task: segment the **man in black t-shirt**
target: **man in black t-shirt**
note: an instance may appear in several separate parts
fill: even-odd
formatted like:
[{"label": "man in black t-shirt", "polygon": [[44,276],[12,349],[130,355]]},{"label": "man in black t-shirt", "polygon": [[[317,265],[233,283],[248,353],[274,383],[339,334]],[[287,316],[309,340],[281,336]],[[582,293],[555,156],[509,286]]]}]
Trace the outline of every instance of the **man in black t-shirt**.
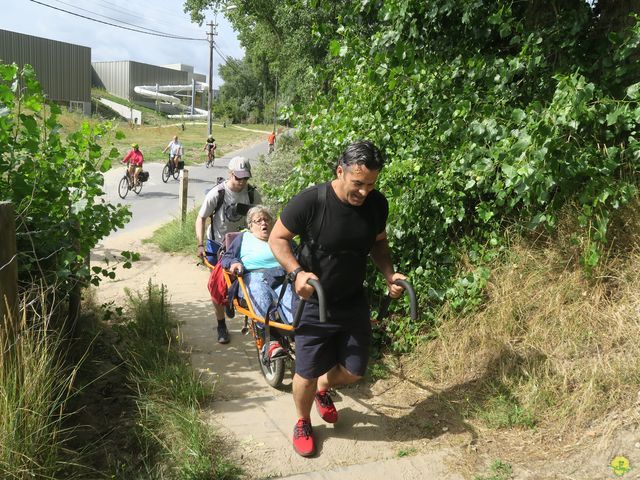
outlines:
[{"label": "man in black t-shirt", "polygon": [[[306,281],[311,278],[319,279],[325,293],[328,312],[328,323],[319,323],[318,303],[307,302],[295,335],[296,351],[296,371],[293,381],[293,395],[298,417],[293,436],[293,447],[301,456],[312,456],[315,450],[310,419],[311,408],[315,400],[318,412],[325,422],[336,423],[338,414],[327,391],[333,386],[353,383],[362,378],[366,370],[371,340],[370,314],[363,287],[367,259],[369,255],[385,277],[392,297],[400,296],[403,289],[392,282],[406,277],[394,271],[386,233],[388,204],[384,195],[374,189],[377,178],[384,164],[384,159],[380,151],[369,141],[358,141],[349,145],[337,163],[334,180],[326,184],[317,185],[301,192],[286,205],[269,238],[269,244],[275,256],[289,274],[298,295],[307,300],[315,291]],[[290,242],[296,235],[300,235],[304,248],[298,260],[291,249]]]}]

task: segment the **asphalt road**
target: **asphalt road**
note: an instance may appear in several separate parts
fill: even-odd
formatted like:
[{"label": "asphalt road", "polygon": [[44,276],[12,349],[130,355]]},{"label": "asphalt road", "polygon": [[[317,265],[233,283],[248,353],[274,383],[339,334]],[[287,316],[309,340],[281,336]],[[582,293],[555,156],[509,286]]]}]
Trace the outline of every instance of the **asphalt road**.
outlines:
[{"label": "asphalt road", "polygon": [[[154,225],[159,225],[179,217],[180,213],[179,198],[179,181],[170,177],[166,184],[162,182],[161,174],[164,164],[145,162],[144,169],[149,172],[149,180],[143,184],[142,190],[138,196],[130,190],[124,200],[119,197],[117,191],[118,184],[125,172],[124,166],[110,170],[104,174],[105,184],[105,200],[111,203],[129,205],[132,212],[132,217],[129,223],[123,229],[112,233],[109,237],[114,237],[125,231],[130,231]],[[259,155],[267,153],[267,145],[264,141],[242,150],[236,151],[216,159],[213,168],[207,168],[203,165],[193,165],[187,166],[189,181],[188,180],[187,209],[190,210],[201,204],[206,192],[216,184],[216,179],[220,176],[227,177],[227,164],[233,156],[242,155],[255,162]]]}]

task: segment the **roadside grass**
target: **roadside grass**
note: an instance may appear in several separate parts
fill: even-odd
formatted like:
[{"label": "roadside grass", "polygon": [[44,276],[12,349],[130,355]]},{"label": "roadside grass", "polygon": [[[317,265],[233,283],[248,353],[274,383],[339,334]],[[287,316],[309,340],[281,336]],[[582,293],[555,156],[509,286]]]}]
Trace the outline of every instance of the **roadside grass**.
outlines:
[{"label": "roadside grass", "polygon": [[[178,136],[184,148],[184,160],[186,165],[203,164],[206,160],[206,153],[203,149],[207,136],[207,121],[192,122],[188,121],[182,122],[178,119],[172,119],[149,109],[134,104],[134,108],[142,110],[145,123],[147,117],[154,120],[149,124],[132,127],[127,121],[115,117],[108,120],[114,124],[115,128],[124,134],[124,139],[109,138],[109,145],[102,145],[106,148],[117,147],[121,158],[129,151],[132,143],[138,143],[145,158],[145,162],[156,162],[165,163],[168,157],[168,153],[163,154],[162,151],[172,139],[174,135]],[[211,133],[216,140],[216,165],[227,164],[230,158],[225,158],[232,152],[262,141],[266,142],[266,138],[273,126],[260,124],[227,125],[226,127],[214,120]],[[85,121],[92,125],[107,119],[96,116],[88,117],[76,112],[63,111],[58,119],[66,132],[77,131]],[[98,95],[126,105],[126,101],[100,91]],[[120,166],[114,162],[114,167]]]},{"label": "roadside grass", "polygon": [[513,470],[511,465],[498,459],[491,464],[490,469],[490,476],[484,476],[478,475],[474,476],[474,480],[508,480],[512,478]]},{"label": "roadside grass", "polygon": [[[640,219],[637,215],[640,201],[621,210],[611,225],[612,242],[598,268],[590,273],[578,262],[582,247],[573,241],[576,213],[568,211],[552,236],[539,234],[510,239],[510,248],[505,257],[493,266],[483,306],[473,313],[463,314],[444,307],[434,333],[435,339],[419,345],[408,370],[439,388],[440,396],[467,419],[490,429],[518,427],[533,428],[545,438],[570,437],[587,429],[605,434],[636,415],[637,389],[629,387],[640,382],[640,342],[640,325],[637,320],[640,304],[637,288],[640,278]],[[424,368],[424,358],[430,358],[428,372]]]},{"label": "roadside grass", "polygon": [[389,378],[391,374],[391,371],[389,367],[385,362],[383,358],[378,360],[373,362],[371,362],[367,370],[366,377],[371,382],[375,382],[379,380],[383,380]]},{"label": "roadside grass", "polygon": [[[132,106],[132,108],[142,112],[143,125],[150,126],[157,126],[175,123],[174,119],[169,119],[166,115],[159,113],[152,109],[136,104],[132,104],[126,100],[111,94],[105,90],[100,88],[92,88],[91,91],[92,100],[96,103],[98,98],[104,98],[125,106]],[[118,121],[122,122],[123,126],[128,126],[128,122],[123,119],[118,114],[114,112],[115,117]]]},{"label": "roadside grass", "polygon": [[165,224],[156,230],[154,232],[150,239],[143,240],[143,243],[155,243],[162,251],[175,253],[194,254],[196,251],[197,240],[195,234],[195,222],[199,210],[199,206],[187,212],[186,220],[183,224],[180,218],[175,219]]},{"label": "roadside grass", "polygon": [[151,478],[218,479],[228,479],[239,478],[240,470],[221,456],[219,447],[210,427],[204,424],[199,417],[199,407],[212,393],[195,375],[181,350],[180,335],[168,309],[165,286],[157,287],[149,283],[145,296],[129,293],[129,301],[135,321],[119,325],[117,329],[125,340],[126,348],[118,350],[128,367],[128,380],[137,397],[138,427],[136,433],[144,453],[144,471],[152,473]]},{"label": "roadside grass", "polygon": [[[71,452],[66,453],[64,438],[72,433],[63,426],[65,408],[71,395],[77,367],[67,367],[64,362],[64,354],[67,346],[63,339],[50,326],[51,317],[47,311],[33,312],[24,302],[22,306],[24,313],[14,321],[6,318],[0,328],[0,478],[7,479],[38,478],[58,478],[58,473],[65,465],[77,462],[79,458]],[[41,305],[45,304],[45,293],[40,292]]]},{"label": "roadside grass", "polygon": [[417,449],[413,447],[410,447],[406,448],[401,448],[397,450],[396,455],[396,456],[400,458],[414,455],[417,453]]},{"label": "roadside grass", "polygon": [[489,397],[473,412],[474,416],[482,420],[490,428],[495,429],[516,427],[520,426],[528,428],[534,428],[535,422],[532,413],[519,405],[517,399],[513,398],[508,392],[502,393],[496,393],[500,387],[497,387],[493,395]]},{"label": "roadside grass", "polygon": [[[147,162],[166,162],[169,153],[162,154],[162,151],[172,139],[174,135],[178,136],[184,150],[183,159],[186,165],[203,164],[206,160],[206,153],[203,149],[207,136],[207,123],[193,123],[185,122],[185,131],[181,129],[180,123],[169,124],[161,126],[143,126],[132,128],[128,126],[122,130],[126,137],[121,140],[116,140],[115,145],[123,155],[129,150],[131,143],[138,143],[144,155]],[[215,123],[212,127],[212,134],[217,144],[215,165],[227,164],[229,159],[219,159],[232,152],[260,141],[266,141],[266,134],[249,130],[244,126],[231,125],[226,127]]]},{"label": "roadside grass", "polygon": [[177,478],[190,480],[211,479],[232,480],[240,478],[242,471],[224,457],[226,447],[200,416],[200,406],[211,399],[214,391],[199,380],[189,363],[181,341],[179,327],[173,319],[166,298],[166,288],[149,283],[144,292],[127,292],[127,306],[123,312],[112,305],[93,308],[98,319],[83,340],[88,344],[90,361],[79,373],[79,391],[73,403],[79,411],[78,425],[73,441],[75,447],[87,445],[83,454],[83,468],[67,469],[69,478],[79,470],[93,469],[93,478],[147,478],[152,479]]}]

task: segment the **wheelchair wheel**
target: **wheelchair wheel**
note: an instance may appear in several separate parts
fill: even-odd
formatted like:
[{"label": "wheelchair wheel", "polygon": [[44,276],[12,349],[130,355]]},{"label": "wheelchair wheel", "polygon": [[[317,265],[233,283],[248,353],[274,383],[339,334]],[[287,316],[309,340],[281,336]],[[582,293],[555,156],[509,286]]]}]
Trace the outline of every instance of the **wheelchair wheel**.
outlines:
[{"label": "wheelchair wheel", "polygon": [[166,184],[171,174],[170,167],[168,163],[164,166],[162,173],[162,181]]},{"label": "wheelchair wheel", "polygon": [[118,186],[118,193],[120,197],[120,198],[124,199],[127,195],[129,188],[129,184],[127,176],[126,175],[121,178],[121,179]]},{"label": "wheelchair wheel", "polygon": [[262,372],[268,385],[276,388],[280,387],[284,378],[285,370],[285,357],[277,358],[265,365],[262,360],[262,355],[259,349],[257,349],[257,355],[259,364]]}]

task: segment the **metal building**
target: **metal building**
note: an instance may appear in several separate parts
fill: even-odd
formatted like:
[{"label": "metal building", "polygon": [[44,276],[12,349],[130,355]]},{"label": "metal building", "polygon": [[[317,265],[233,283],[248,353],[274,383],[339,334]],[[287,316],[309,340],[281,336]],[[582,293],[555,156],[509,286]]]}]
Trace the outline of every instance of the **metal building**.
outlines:
[{"label": "metal building", "polygon": [[184,71],[188,72],[188,83],[191,83],[193,79],[198,82],[206,83],[206,75],[194,72],[194,66],[178,63],[174,64],[162,65],[164,67],[176,70]]},{"label": "metal building", "polygon": [[104,89],[108,92],[121,98],[141,104],[149,103],[153,106],[152,102],[134,92],[134,87],[144,85],[183,85],[188,84],[188,72],[132,61],[106,61],[102,62],[93,62],[92,82],[94,86]]},{"label": "metal building", "polygon": [[91,112],[91,48],[0,29],[0,60],[4,63],[15,63],[21,67],[27,64],[31,65],[36,72],[39,81],[47,98],[56,102],[66,104],[73,109],[80,110],[88,116]]}]

